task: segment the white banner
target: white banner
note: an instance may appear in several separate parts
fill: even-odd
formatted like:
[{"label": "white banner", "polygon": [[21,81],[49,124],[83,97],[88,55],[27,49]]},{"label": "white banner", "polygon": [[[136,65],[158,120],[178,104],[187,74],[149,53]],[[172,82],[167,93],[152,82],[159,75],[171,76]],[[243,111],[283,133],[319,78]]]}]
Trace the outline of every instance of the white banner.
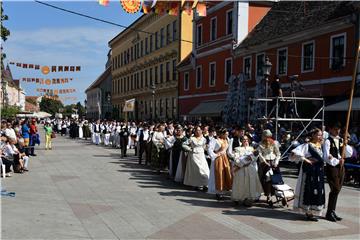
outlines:
[{"label": "white banner", "polygon": [[123,110],[123,112],[133,112],[135,109],[135,98],[133,99],[127,100],[125,103]]}]

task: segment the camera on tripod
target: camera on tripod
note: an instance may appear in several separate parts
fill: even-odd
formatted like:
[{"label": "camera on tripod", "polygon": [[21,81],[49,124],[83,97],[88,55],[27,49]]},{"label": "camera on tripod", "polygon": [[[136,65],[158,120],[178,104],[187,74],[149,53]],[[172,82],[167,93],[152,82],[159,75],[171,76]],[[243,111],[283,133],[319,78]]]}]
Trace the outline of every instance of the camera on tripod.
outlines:
[{"label": "camera on tripod", "polygon": [[299,75],[291,75],[293,76],[289,76],[290,84],[290,88],[291,92],[301,91],[299,92],[301,92],[305,90],[304,86],[298,81]]}]

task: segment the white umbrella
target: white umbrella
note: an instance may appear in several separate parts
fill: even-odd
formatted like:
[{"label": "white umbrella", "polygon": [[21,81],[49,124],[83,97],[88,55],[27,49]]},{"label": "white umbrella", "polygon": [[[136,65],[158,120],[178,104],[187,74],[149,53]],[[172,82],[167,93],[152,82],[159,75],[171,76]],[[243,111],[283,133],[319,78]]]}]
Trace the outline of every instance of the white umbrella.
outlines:
[{"label": "white umbrella", "polygon": [[46,112],[40,111],[41,112],[36,112],[34,113],[35,117],[40,118],[46,118],[52,116],[52,114]]}]

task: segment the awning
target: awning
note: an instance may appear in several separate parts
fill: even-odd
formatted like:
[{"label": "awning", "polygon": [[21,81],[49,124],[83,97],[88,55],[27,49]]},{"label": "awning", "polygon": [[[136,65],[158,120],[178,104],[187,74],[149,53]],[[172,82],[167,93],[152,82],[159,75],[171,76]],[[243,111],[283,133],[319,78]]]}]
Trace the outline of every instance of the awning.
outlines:
[{"label": "awning", "polygon": [[226,102],[223,100],[219,100],[215,101],[206,101],[202,102],[198,105],[192,110],[190,111],[189,115],[198,116],[220,116],[222,112]]},{"label": "awning", "polygon": [[[325,107],[325,111],[348,111],[349,100],[346,100],[339,102]],[[355,97],[354,99],[353,97],[352,107],[352,111],[360,111],[360,97]]]}]

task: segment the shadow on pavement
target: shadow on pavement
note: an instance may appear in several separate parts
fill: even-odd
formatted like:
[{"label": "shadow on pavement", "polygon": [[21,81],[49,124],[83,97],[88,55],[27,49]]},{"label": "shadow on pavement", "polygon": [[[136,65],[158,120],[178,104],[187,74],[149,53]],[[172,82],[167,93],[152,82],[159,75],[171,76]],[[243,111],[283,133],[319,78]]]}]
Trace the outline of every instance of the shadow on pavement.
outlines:
[{"label": "shadow on pavement", "polygon": [[305,219],[305,216],[301,214],[295,212],[285,211],[279,211],[275,209],[267,208],[243,208],[245,209],[241,209],[237,210],[238,209],[230,210],[225,210],[224,209],[223,214],[227,215],[246,216],[251,216],[263,218],[280,219],[285,220],[298,221],[302,221],[302,223]]}]

